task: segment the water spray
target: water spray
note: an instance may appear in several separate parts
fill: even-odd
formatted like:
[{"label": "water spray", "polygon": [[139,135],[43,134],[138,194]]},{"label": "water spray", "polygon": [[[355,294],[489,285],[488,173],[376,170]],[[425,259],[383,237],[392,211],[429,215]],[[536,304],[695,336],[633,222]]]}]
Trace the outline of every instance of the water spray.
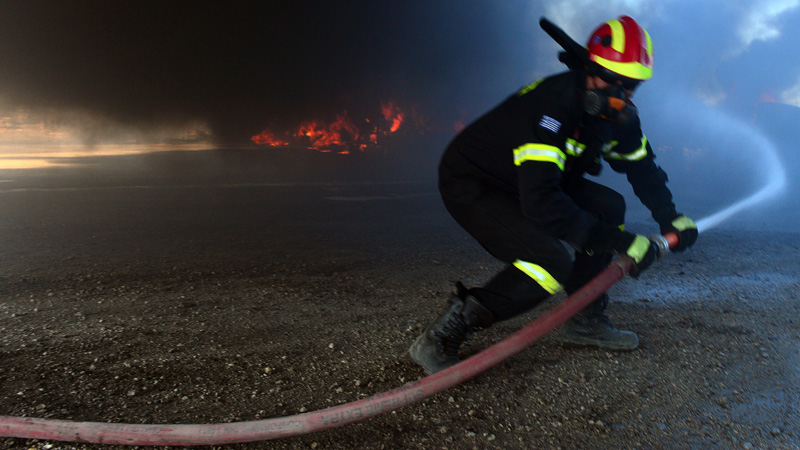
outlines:
[{"label": "water spray", "polygon": [[[712,229],[740,212],[760,204],[782,192],[786,185],[786,172],[773,142],[752,125],[716,109],[710,109],[698,101],[677,90],[670,90],[674,93],[662,104],[665,111],[681,111],[681,121],[687,123],[703,123],[707,134],[711,136],[729,136],[736,144],[737,151],[748,151],[748,161],[758,161],[768,177],[764,185],[755,192],[711,214],[696,221],[699,233]],[[664,117],[672,117],[668,113]]]},{"label": "water spray", "polygon": [[[781,192],[784,188],[786,183],[786,174],[784,168],[779,159],[777,151],[772,142],[749,126],[745,124],[732,124],[732,126],[737,126],[740,131],[746,132],[754,143],[754,147],[762,150],[762,157],[766,164],[770,178],[766,185],[754,193],[723,209],[697,221],[698,233],[715,227],[737,213],[759,204]],[[733,119],[726,118],[733,122]]]},{"label": "water spray", "polygon": [[[447,369],[389,391],[364,399],[345,404],[292,416],[253,421],[213,424],[123,424],[92,422],[83,422],[7,416],[0,416],[0,437],[26,438],[61,441],[126,445],[217,445],[279,439],[319,431],[360,421],[415,403],[472,378],[523,350],[564,323],[629,273],[634,263],[624,255],[616,260],[582,288],[523,328],[501,341]],[[785,173],[772,143],[746,124],[741,124],[726,116],[719,116],[733,129],[744,130],[762,152],[771,172],[770,181],[755,193],[723,209],[697,221],[698,230],[702,232],[715,227],[735,214],[761,202],[781,191],[785,183]],[[678,243],[678,237],[674,234],[650,238],[659,245],[660,258]]]}]

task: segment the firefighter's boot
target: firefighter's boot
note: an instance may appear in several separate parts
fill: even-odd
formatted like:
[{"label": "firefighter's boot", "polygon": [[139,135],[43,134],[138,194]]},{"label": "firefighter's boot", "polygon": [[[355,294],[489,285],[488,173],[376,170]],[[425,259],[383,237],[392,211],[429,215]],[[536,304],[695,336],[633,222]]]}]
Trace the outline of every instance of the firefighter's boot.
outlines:
[{"label": "firefighter's boot", "polygon": [[607,294],[603,294],[598,300],[577,314],[563,326],[559,336],[561,341],[568,344],[598,347],[602,349],[620,351],[634,350],[638,347],[639,341],[635,332],[616,329],[604,313],[608,300]]},{"label": "firefighter's boot", "polygon": [[459,362],[458,350],[462,343],[466,340],[468,333],[482,327],[488,327],[493,321],[493,314],[474,297],[462,292],[452,296],[450,306],[440,317],[430,324],[412,345],[409,352],[413,360],[422,367],[426,373],[430,375],[453,365]]}]

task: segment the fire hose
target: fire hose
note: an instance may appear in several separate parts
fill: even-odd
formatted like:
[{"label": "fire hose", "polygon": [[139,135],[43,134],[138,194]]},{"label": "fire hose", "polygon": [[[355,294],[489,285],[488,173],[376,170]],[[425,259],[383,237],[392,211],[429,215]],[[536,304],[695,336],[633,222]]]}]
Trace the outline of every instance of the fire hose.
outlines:
[{"label": "fire hose", "polygon": [[[633,261],[623,256],[618,258],[602,272],[579,290],[523,328],[482,351],[444,370],[394,389],[360,400],[324,409],[291,416],[252,421],[212,424],[132,424],[72,421],[22,417],[0,416],[0,437],[29,438],[46,440],[125,445],[166,445],[175,446],[228,444],[277,439],[315,432],[356,422],[412,404],[474,377],[526,348],[564,323],[613,285],[626,276],[633,267]],[[677,243],[677,235],[669,234],[650,238],[659,246],[660,259]]]}]

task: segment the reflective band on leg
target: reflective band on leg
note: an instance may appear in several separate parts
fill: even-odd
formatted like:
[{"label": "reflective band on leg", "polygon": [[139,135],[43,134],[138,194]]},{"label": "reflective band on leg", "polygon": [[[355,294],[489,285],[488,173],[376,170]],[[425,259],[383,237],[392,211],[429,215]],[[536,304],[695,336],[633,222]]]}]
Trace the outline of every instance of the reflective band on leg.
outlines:
[{"label": "reflective band on leg", "polygon": [[517,268],[537,282],[537,283],[549,293],[554,294],[562,290],[563,286],[550,274],[545,269],[538,265],[527,262],[521,260],[517,260],[512,264]]}]

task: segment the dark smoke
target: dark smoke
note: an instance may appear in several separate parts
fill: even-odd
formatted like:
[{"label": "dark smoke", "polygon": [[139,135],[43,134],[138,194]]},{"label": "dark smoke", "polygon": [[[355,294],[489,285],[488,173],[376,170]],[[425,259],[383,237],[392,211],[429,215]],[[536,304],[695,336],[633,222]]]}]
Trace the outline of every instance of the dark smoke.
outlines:
[{"label": "dark smoke", "polygon": [[446,128],[482,89],[489,89],[484,80],[503,87],[496,99],[526,80],[513,73],[503,60],[517,49],[528,50],[532,65],[532,37],[515,35],[512,42],[496,24],[500,8],[492,2],[473,2],[467,7],[456,1],[414,3],[375,1],[340,2],[282,1],[200,1],[14,0],[0,2],[0,99],[9,107],[89,113],[125,126],[144,128],[200,121],[207,123],[220,143],[244,142],[265,128],[291,127],[306,119],[330,120],[343,110],[377,110],[383,100],[416,105],[423,115],[446,118],[441,126]]}]

